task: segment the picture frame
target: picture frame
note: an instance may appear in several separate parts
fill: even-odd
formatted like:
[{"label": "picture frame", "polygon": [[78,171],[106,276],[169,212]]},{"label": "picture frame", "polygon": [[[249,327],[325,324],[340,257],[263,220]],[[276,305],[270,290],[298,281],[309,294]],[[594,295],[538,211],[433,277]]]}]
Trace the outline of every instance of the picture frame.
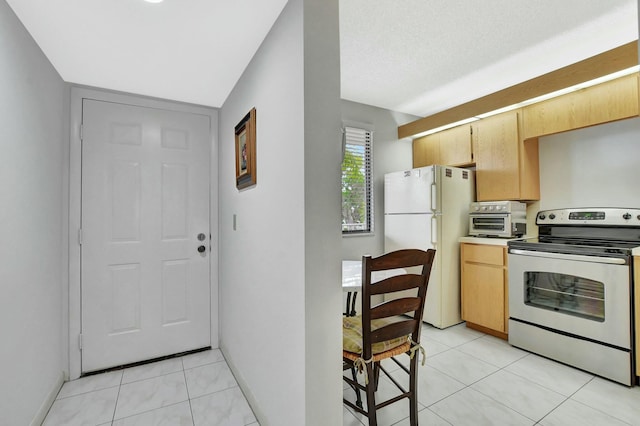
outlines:
[{"label": "picture frame", "polygon": [[235,148],[236,170],[236,186],[238,190],[252,186],[257,184],[256,167],[256,109],[252,108],[245,116],[235,127]]}]

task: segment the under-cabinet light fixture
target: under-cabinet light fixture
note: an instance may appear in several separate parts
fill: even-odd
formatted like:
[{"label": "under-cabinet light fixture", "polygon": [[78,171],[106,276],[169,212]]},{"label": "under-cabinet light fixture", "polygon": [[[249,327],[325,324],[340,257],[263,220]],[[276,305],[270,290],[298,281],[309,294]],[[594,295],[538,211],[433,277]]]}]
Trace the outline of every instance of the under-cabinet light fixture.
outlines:
[{"label": "under-cabinet light fixture", "polygon": [[455,127],[473,122],[480,119],[476,117],[471,117],[466,119],[465,119],[452,123],[422,132],[412,136],[412,139],[419,138],[425,136]]},{"label": "under-cabinet light fixture", "polygon": [[585,82],[543,95],[533,98],[502,108],[498,109],[456,122],[452,123],[417,134],[412,137],[414,139],[454,127],[465,124],[525,106],[553,98],[589,87],[619,78],[640,71],[640,64],[620,71]]}]

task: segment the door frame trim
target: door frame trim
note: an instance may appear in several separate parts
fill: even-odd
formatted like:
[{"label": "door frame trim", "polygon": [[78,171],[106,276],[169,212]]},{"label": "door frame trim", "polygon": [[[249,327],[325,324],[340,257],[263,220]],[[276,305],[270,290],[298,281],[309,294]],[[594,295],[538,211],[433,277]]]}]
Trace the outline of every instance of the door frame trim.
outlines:
[{"label": "door frame trim", "polygon": [[79,337],[81,330],[81,253],[78,234],[81,223],[81,188],[82,154],[80,135],[80,128],[82,121],[82,103],[85,98],[101,101],[205,115],[210,117],[210,136],[211,140],[209,168],[211,249],[209,258],[210,266],[210,307],[211,345],[215,348],[219,347],[218,324],[218,222],[218,188],[217,184],[218,154],[218,122],[219,110],[212,108],[122,93],[73,85],[71,89],[70,98],[69,157],[69,218],[68,222],[69,286],[62,299],[68,301],[67,334],[68,346],[68,369],[70,381],[81,376],[81,351],[79,347]]}]

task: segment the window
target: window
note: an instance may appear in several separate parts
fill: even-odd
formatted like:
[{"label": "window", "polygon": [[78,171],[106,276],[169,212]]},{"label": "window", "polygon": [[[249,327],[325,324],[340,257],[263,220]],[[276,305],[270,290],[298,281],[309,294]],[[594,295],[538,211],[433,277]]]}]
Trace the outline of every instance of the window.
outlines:
[{"label": "window", "polygon": [[368,233],[373,232],[372,185],[371,157],[372,141],[372,131],[351,127],[344,127],[344,156],[342,166],[342,234],[349,234]]}]

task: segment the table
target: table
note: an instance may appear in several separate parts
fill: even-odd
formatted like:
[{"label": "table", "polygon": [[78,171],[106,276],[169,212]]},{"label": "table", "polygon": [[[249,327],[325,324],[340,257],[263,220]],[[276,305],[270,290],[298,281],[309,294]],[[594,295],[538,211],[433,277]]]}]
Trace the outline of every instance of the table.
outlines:
[{"label": "table", "polygon": [[[347,292],[346,308],[344,314],[346,316],[355,316],[356,314],[355,306],[357,294],[360,290],[362,285],[362,262],[359,260],[342,260],[342,284],[343,292]],[[376,271],[372,273],[372,282],[377,282],[392,276],[406,274],[406,270],[401,268],[383,271]]]}]

